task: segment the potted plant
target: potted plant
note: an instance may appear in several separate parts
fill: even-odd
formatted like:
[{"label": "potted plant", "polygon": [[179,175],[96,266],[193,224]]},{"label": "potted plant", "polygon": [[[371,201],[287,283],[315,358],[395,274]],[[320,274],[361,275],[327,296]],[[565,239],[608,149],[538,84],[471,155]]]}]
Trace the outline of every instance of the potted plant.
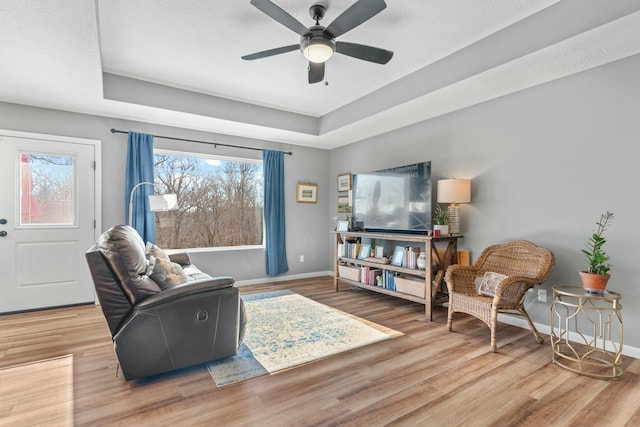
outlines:
[{"label": "potted plant", "polygon": [[607,283],[610,277],[609,271],[611,266],[608,262],[610,258],[603,249],[606,239],[602,236],[607,227],[613,220],[614,214],[608,211],[601,215],[600,220],[596,222],[597,230],[587,239],[586,248],[581,251],[586,257],[589,264],[587,271],[580,271],[583,286],[588,292],[601,293],[605,291]]},{"label": "potted plant", "polygon": [[448,217],[447,211],[442,210],[439,204],[435,204],[435,210],[434,221],[435,223],[433,227],[434,235],[436,235],[435,231],[438,231],[439,235],[443,235],[445,236],[449,234]]}]

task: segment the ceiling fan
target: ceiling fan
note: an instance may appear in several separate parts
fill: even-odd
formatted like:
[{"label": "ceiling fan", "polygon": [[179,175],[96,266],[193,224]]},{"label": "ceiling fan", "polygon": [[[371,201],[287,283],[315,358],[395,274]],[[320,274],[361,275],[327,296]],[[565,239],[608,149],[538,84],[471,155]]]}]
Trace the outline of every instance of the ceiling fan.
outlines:
[{"label": "ceiling fan", "polygon": [[308,79],[310,84],[320,82],[324,79],[325,69],[325,63],[335,52],[362,60],[385,65],[393,56],[393,52],[387,50],[360,44],[336,41],[336,38],[349,31],[373,17],[386,8],[385,0],[359,0],[342,13],[327,27],[322,26],[318,23],[324,16],[327,10],[327,2],[322,2],[312,5],[309,10],[311,17],[316,21],[314,26],[307,28],[291,15],[269,0],[250,0],[251,4],[276,21],[300,35],[300,43],[267,50],[243,56],[243,60],[253,60],[276,55],[300,49],[305,57],[309,60],[309,70]]}]

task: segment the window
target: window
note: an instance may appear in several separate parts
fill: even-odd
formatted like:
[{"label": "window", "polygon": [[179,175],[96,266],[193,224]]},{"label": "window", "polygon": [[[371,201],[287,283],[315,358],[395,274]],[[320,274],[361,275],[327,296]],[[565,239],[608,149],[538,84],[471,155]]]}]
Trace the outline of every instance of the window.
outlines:
[{"label": "window", "polygon": [[250,246],[263,244],[263,177],[261,160],[233,159],[190,153],[180,153],[154,149],[154,159],[156,192],[161,193],[176,193],[178,201],[178,210],[156,213],[156,242],[161,247],[175,249]]},{"label": "window", "polygon": [[74,159],[69,156],[55,155],[43,153],[32,153],[20,152],[20,190],[19,217],[21,226],[42,225],[74,225],[74,186],[73,182],[74,172]]}]

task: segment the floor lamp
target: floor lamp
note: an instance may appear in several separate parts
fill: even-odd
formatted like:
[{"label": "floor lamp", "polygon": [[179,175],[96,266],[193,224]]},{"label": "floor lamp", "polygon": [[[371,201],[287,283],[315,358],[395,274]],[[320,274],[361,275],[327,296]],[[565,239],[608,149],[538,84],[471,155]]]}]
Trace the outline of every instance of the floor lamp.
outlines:
[{"label": "floor lamp", "polygon": [[439,180],[437,184],[437,203],[448,203],[449,205],[447,213],[449,225],[449,232],[451,235],[460,234],[459,203],[469,203],[471,200],[471,181],[468,179],[446,179],[444,180]]},{"label": "floor lamp", "polygon": [[[169,193],[160,195],[157,194],[148,196],[149,202],[149,207],[151,212],[174,210],[178,209],[177,199],[177,195],[173,193]],[[128,225],[132,226],[133,214],[133,198],[136,190],[143,185],[152,185],[155,189],[155,184],[151,182],[140,182],[133,187],[130,194],[128,213]]]}]

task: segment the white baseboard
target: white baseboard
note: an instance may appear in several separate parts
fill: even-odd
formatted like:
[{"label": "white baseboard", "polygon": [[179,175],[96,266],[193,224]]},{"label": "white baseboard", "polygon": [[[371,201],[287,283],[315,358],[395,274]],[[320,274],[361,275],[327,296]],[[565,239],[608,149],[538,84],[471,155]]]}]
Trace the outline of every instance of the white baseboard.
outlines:
[{"label": "white baseboard", "polygon": [[[498,320],[501,322],[526,329],[530,329],[525,318],[516,315],[502,314],[498,314]],[[640,349],[636,347],[633,347],[623,344],[622,349],[622,354],[633,358],[640,359]],[[536,329],[540,332],[547,335],[551,335],[551,329],[550,325],[546,325],[534,322]],[[569,337],[570,341],[579,342],[583,342],[583,338],[578,334],[574,332],[569,332]],[[590,340],[592,337],[585,335],[584,337]],[[606,350],[615,351],[612,347]]]},{"label": "white baseboard", "polygon": [[235,285],[239,287],[271,283],[294,280],[303,279],[326,276],[333,276],[333,271],[321,271],[319,272],[306,273],[300,274],[296,274],[273,277],[267,277],[256,279],[237,281],[236,280]]}]

